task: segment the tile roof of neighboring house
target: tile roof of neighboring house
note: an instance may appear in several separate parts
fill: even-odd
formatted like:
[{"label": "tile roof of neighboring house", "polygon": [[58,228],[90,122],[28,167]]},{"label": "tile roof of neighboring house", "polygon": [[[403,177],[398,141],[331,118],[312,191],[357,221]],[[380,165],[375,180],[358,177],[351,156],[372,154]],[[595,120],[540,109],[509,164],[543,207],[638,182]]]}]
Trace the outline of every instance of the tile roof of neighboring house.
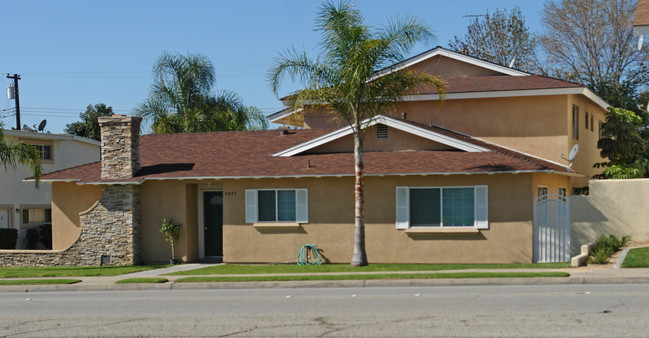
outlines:
[{"label": "tile roof of neighboring house", "polygon": [[649,25],[649,0],[638,0],[637,6],[635,14],[634,23],[633,21],[634,26],[644,26]]},{"label": "tile roof of neighboring house", "polygon": [[[543,89],[570,88],[585,87],[582,85],[578,84],[556,79],[536,75],[524,76],[484,76],[466,77],[442,78],[446,83],[446,87],[447,93],[457,93],[476,92],[497,91],[526,90]],[[418,94],[437,93],[436,89],[433,85],[418,92]]]},{"label": "tile roof of neighboring house", "polygon": [[[262,131],[145,135],[141,137],[141,170],[136,177],[112,181],[100,179],[101,166],[99,162],[51,173],[43,176],[44,181],[66,180],[88,183],[135,182],[154,179],[222,178],[235,177],[275,177],[354,175],[353,153],[304,154],[287,157],[273,157],[272,154],[334,131],[322,130],[293,130],[289,135],[280,135],[278,130]],[[569,174],[575,173],[567,167],[495,145],[442,128],[415,124],[438,133],[454,137],[493,150],[487,152],[439,151],[385,152],[365,152],[366,175],[470,173],[529,172],[555,172]]]}]

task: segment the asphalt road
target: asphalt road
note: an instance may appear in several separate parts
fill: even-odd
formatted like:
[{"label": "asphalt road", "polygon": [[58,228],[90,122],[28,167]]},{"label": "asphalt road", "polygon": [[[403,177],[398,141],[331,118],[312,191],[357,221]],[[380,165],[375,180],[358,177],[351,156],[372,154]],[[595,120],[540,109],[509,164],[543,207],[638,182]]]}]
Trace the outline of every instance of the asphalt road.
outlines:
[{"label": "asphalt road", "polygon": [[626,284],[622,285],[560,285],[416,287],[322,288],[215,290],[172,290],[77,292],[0,292],[0,336],[297,336],[570,336],[649,336],[649,284]]}]

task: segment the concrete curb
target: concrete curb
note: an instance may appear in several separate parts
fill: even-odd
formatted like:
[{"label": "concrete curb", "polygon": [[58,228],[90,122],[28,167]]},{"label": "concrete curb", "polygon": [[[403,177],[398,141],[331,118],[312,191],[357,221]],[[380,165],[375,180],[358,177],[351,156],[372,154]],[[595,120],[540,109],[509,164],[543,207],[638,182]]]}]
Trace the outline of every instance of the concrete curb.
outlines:
[{"label": "concrete curb", "polygon": [[573,277],[492,278],[442,279],[415,279],[401,280],[397,279],[381,280],[353,280],[331,281],[292,281],[252,282],[220,282],[198,283],[175,283],[171,282],[155,284],[122,284],[100,285],[10,285],[0,286],[0,292],[36,292],[59,291],[120,291],[143,290],[191,290],[202,289],[206,290],[217,289],[255,289],[282,288],[286,289],[297,288],[320,288],[347,287],[351,288],[376,287],[439,286],[516,285],[564,285],[571,284],[575,285],[582,284],[638,284],[649,283],[649,277],[589,277],[575,276]]}]

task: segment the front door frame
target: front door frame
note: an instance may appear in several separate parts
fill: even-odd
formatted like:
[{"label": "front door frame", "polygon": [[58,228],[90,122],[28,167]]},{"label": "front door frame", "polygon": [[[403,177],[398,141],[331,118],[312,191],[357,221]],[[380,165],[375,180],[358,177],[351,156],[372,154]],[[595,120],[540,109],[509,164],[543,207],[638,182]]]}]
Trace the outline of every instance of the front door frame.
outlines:
[{"label": "front door frame", "polygon": [[202,260],[206,258],[223,258],[221,257],[205,256],[205,243],[204,204],[204,199],[203,197],[205,192],[223,192],[223,189],[220,187],[216,187],[209,185],[198,188],[198,226],[198,236],[199,260]]}]

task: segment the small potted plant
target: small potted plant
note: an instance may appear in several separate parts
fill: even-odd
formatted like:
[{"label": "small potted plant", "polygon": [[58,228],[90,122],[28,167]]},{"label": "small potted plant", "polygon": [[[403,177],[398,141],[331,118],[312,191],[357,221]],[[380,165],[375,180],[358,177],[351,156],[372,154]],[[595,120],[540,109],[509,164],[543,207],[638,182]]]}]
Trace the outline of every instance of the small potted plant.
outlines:
[{"label": "small potted plant", "polygon": [[179,260],[175,258],[174,246],[174,242],[179,239],[180,235],[180,229],[183,224],[178,224],[174,222],[173,218],[164,218],[160,231],[163,235],[166,242],[171,244],[172,257],[170,260],[170,264],[178,264]]}]

